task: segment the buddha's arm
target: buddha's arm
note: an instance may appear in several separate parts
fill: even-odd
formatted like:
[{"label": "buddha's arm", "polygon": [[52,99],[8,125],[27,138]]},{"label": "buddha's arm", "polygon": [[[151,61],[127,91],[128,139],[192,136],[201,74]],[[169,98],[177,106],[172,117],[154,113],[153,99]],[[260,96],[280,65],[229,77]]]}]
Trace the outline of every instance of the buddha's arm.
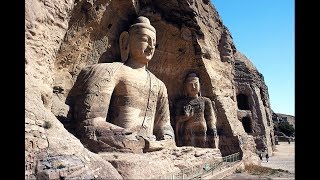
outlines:
[{"label": "buddha's arm", "polygon": [[204,115],[206,120],[207,126],[207,134],[217,136],[216,123],[216,118],[212,104],[211,100],[208,98],[206,98],[205,101],[205,106]]},{"label": "buddha's arm", "polygon": [[175,113],[175,135],[178,136],[180,135],[181,137],[183,130],[183,125],[185,122],[186,121],[190,119],[190,117],[186,115],[185,116],[184,107],[184,102],[180,100],[176,102]]},{"label": "buddha's arm", "polygon": [[119,68],[118,64],[105,63],[103,64],[98,64],[86,67],[80,73],[77,79],[74,87],[75,87],[73,94],[75,95],[73,98],[74,102],[74,109],[75,121],[82,122],[86,125],[90,125],[101,128],[106,129],[124,129],[110,123],[106,122],[106,119],[109,107],[111,96],[117,81],[117,77],[114,71]]},{"label": "buddha's arm", "polygon": [[174,139],[174,134],[173,129],[170,123],[170,116],[168,99],[167,90],[164,84],[161,82],[160,84],[157,102],[156,112],[154,124],[154,133],[159,140],[170,138]]}]

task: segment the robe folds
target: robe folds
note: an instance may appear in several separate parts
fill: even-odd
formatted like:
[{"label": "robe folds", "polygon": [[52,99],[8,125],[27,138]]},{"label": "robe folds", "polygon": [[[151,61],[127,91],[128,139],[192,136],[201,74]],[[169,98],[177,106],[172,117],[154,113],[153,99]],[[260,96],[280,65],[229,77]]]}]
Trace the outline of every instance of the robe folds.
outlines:
[{"label": "robe folds", "polygon": [[177,144],[180,146],[188,146],[203,147],[212,146],[212,138],[207,136],[208,130],[211,131],[215,129],[216,120],[212,104],[212,102],[208,97],[185,97],[177,100],[175,109],[176,121],[176,128]]},{"label": "robe folds", "polygon": [[170,116],[167,91],[165,84],[149,71],[147,70],[147,76],[140,76],[137,71],[119,62],[101,63],[85,67],[79,74],[75,83],[69,94],[68,101],[73,110],[73,117],[76,122],[81,122],[87,119],[100,117],[113,124],[145,136],[154,136],[158,139],[162,139],[165,134],[174,137],[174,133],[170,123]]}]

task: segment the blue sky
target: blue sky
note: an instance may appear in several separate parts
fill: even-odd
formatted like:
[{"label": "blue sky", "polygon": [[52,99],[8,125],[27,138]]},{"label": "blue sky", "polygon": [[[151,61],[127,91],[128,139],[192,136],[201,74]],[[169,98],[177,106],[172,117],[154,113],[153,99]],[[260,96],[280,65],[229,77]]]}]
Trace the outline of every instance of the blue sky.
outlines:
[{"label": "blue sky", "polygon": [[263,74],[265,82],[268,87],[269,96],[272,110],[277,113],[281,113],[295,116],[295,101],[294,88],[295,78],[294,65],[295,57],[294,44],[295,40],[294,27],[294,0],[210,0],[216,8],[224,25],[228,28],[232,36],[237,49],[244,54],[247,58],[251,60],[259,72]]}]

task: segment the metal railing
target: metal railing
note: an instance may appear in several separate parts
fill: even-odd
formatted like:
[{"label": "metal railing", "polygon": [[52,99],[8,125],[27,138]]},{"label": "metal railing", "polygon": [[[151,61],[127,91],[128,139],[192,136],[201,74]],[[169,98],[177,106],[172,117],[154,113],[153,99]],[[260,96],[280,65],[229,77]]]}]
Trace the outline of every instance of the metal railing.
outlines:
[{"label": "metal railing", "polygon": [[202,163],[202,164],[197,165],[187,168],[182,169],[178,172],[174,173],[169,173],[156,178],[157,179],[198,179],[196,178],[201,176],[201,175],[213,170],[218,167],[223,163],[220,159],[220,161],[214,160],[214,161]]},{"label": "metal railing", "polygon": [[222,156],[222,161],[217,160],[217,159],[213,161],[210,161],[197,165],[187,168],[182,169],[178,172],[171,172],[167,174],[163,175],[159,177],[156,177],[156,179],[183,179],[181,180],[188,179],[201,179],[201,176],[210,172],[213,172],[217,168],[229,163],[234,162],[241,160],[240,157],[240,152],[233,154],[223,157]]},{"label": "metal railing", "polygon": [[235,153],[224,157],[223,158],[223,162],[235,162],[240,160],[240,152]]}]

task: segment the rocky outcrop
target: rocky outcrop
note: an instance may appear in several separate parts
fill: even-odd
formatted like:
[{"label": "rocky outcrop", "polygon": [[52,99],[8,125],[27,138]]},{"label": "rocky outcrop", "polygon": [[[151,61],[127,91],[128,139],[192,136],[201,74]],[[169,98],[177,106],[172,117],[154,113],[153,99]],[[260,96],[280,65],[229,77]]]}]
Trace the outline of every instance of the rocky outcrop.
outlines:
[{"label": "rocky outcrop", "polygon": [[[228,30],[223,24],[215,8],[209,1],[201,0],[85,0],[55,0],[51,1],[43,0],[27,0],[25,4],[25,107],[26,179],[42,178],[53,179],[58,177],[65,178],[79,177],[84,178],[117,179],[132,176],[120,174],[124,171],[116,167],[113,160],[91,152],[85,148],[75,136],[69,132],[71,118],[69,114],[69,108],[64,102],[80,71],[85,66],[102,62],[113,62],[121,59],[119,49],[118,39],[121,32],[127,29],[132,20],[138,15],[143,15],[149,18],[157,33],[157,42],[154,57],[147,68],[165,83],[168,91],[171,114],[174,115],[172,107],[175,99],[181,95],[182,84],[184,76],[190,71],[196,71],[201,78],[201,94],[213,101],[217,122],[217,127],[219,138],[219,148],[223,156],[240,151],[245,162],[259,162],[255,154],[256,146],[264,136],[268,151],[271,151],[272,141],[272,123],[267,88],[263,81],[263,77],[248,60],[239,54]],[[239,94],[244,94],[249,97],[249,109],[238,109],[237,103],[241,98],[237,98]],[[249,117],[252,123],[252,132],[248,132],[241,119]]]},{"label": "rocky outcrop", "polygon": [[[25,122],[25,173],[26,179],[41,179],[45,178],[50,179],[58,178],[85,177],[92,177],[106,179],[122,179],[120,175],[113,167],[110,163],[104,160],[99,156],[89,151],[71,134],[65,129],[63,125],[54,115],[51,110],[53,102],[58,102],[53,100],[54,82],[54,64],[56,56],[68,28],[68,24],[71,16],[71,12],[74,7],[74,1],[62,1],[58,0],[52,1],[45,1],[31,0],[25,2],[25,24],[26,28],[25,39],[26,50],[25,57]],[[47,163],[53,160],[58,164]],[[55,103],[55,108],[59,105]],[[62,110],[65,107],[61,106]]]},{"label": "rocky outcrop", "polygon": [[124,179],[161,179],[165,175],[176,175],[187,169],[192,169],[192,167],[195,171],[197,167],[201,169],[204,163],[213,162],[222,162],[221,154],[218,149],[200,148],[196,148],[188,146],[183,147],[171,148],[144,154],[125,153],[127,154],[119,153],[108,153],[104,152],[98,154],[106,160],[112,163],[119,172]]},{"label": "rocky outcrop", "polygon": [[270,155],[272,153],[275,143],[273,126],[272,115],[267,87],[264,81],[263,75],[259,72],[246,56],[245,56],[238,51],[235,55],[235,78],[237,94],[238,118],[242,123],[246,132],[254,137],[257,150],[261,151],[266,149]]}]

